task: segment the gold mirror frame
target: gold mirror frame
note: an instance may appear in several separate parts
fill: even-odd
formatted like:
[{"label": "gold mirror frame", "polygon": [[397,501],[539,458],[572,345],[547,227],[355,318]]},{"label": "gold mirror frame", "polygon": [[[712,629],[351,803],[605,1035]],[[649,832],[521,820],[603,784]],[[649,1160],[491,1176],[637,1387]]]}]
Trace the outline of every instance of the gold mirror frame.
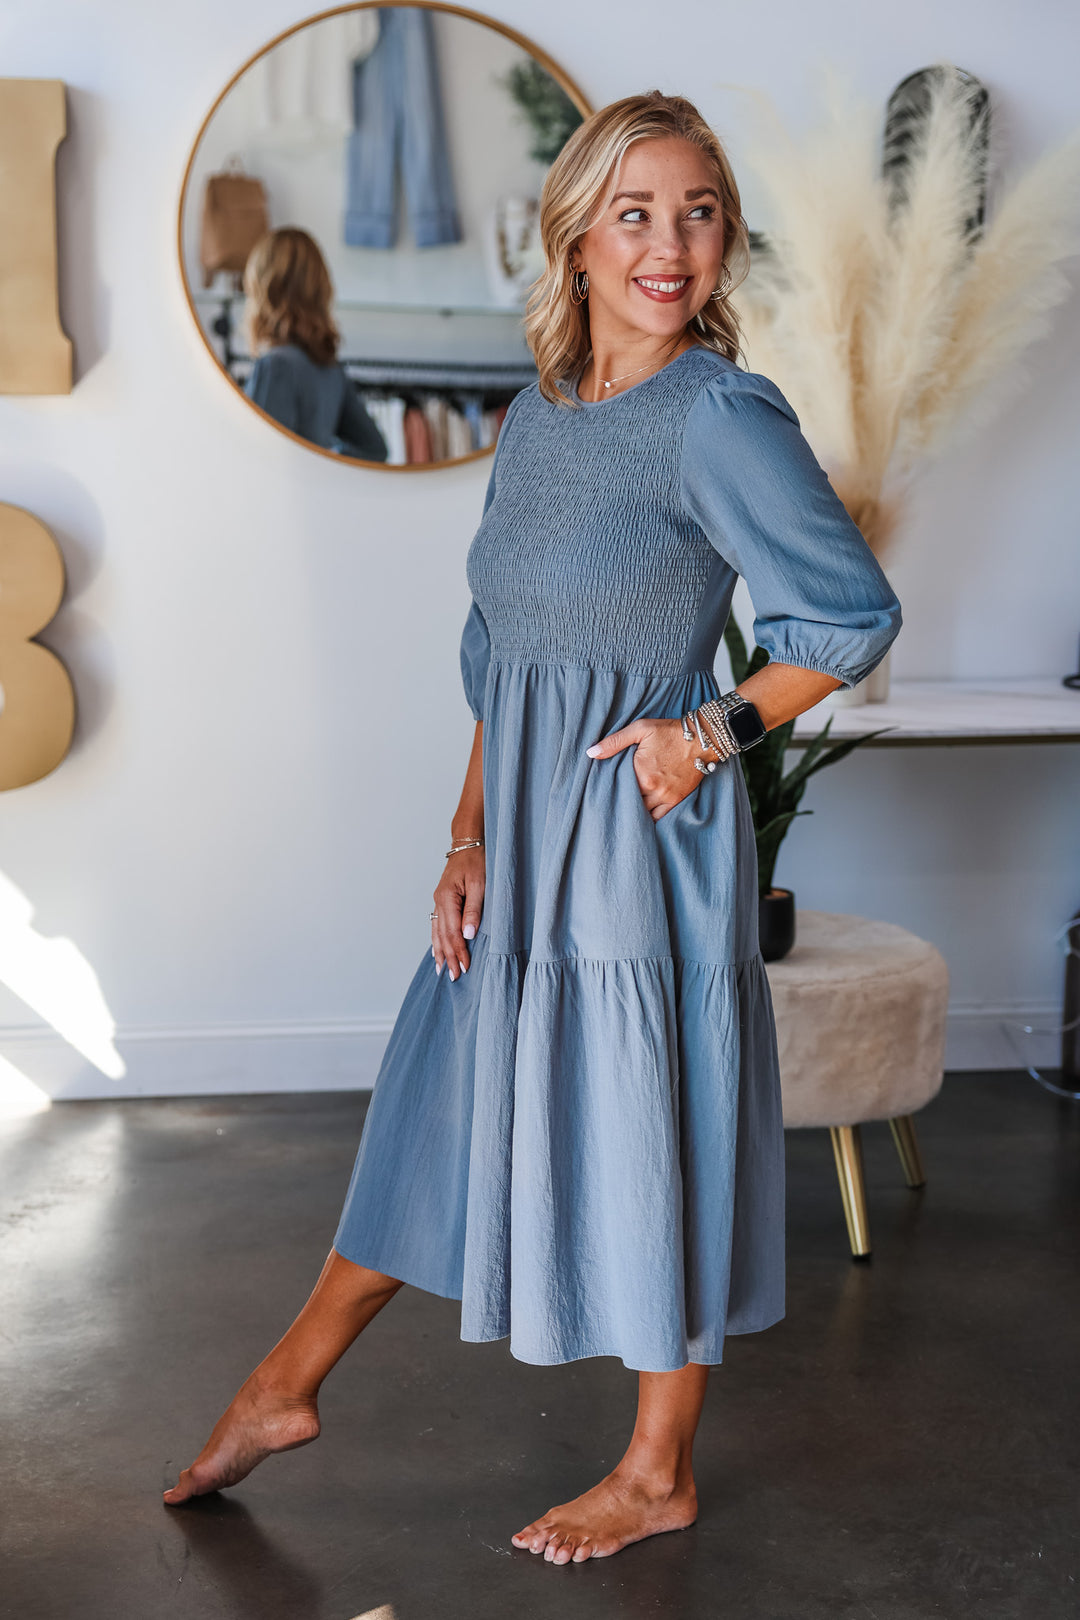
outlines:
[{"label": "gold mirror frame", "polygon": [[203,119],[190,150],[181,184],[177,214],[176,246],[181,282],[189,313],[215,367],[244,404],[277,431],[307,449],[336,463],[396,473],[419,472],[462,465],[494,453],[494,443],[462,456],[418,463],[386,463],[345,456],[319,446],[278,422],[251,399],[220,362],[196,309],[184,257],[184,220],[195,159],[209,125],[230,91],[254,64],[288,37],[318,22],[346,13],[388,5],[398,8],[421,8],[455,15],[499,33],[533,57],[570,97],[585,119],[594,111],[579,87],[553,59],[525,35],[490,16],[439,0],[359,0],[355,3],[338,6],[312,14],[282,31],[247,59],[225,84]]}]

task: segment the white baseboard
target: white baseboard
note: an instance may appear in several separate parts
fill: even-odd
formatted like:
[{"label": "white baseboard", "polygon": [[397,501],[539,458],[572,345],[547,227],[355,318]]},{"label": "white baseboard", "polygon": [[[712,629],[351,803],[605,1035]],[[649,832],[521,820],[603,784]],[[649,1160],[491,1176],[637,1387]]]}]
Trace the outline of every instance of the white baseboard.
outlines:
[{"label": "white baseboard", "polygon": [[945,1061],[945,1071],[1012,1070],[1033,1067],[1041,1071],[1059,1069],[1061,1065],[1061,1027],[1063,1016],[1061,1002],[1040,1003],[1001,1002],[996,1004],[950,1004],[947,1019]]},{"label": "white baseboard", "polygon": [[[104,1074],[52,1030],[41,1026],[0,1028],[0,1089],[11,1070],[54,1100],[215,1095],[370,1089],[375,1079],[393,1020],[372,1019],[326,1024],[291,1023],[175,1029],[136,1028],[116,1034],[115,1043],[126,1072],[115,1080]],[[1053,1005],[1001,1004],[950,1007],[944,1065],[948,1071],[1019,1069],[1029,1064],[1051,1070],[1060,1064],[1057,1033],[1061,1009]],[[1015,1026],[1031,1025],[1032,1036],[1016,1033]]]},{"label": "white baseboard", "polygon": [[113,1040],[126,1072],[119,1078],[109,1078],[49,1028],[0,1029],[0,1057],[54,1100],[345,1090],[370,1090],[392,1027],[392,1020],[373,1019],[327,1024],[292,1023],[175,1029],[142,1028],[119,1031]]}]

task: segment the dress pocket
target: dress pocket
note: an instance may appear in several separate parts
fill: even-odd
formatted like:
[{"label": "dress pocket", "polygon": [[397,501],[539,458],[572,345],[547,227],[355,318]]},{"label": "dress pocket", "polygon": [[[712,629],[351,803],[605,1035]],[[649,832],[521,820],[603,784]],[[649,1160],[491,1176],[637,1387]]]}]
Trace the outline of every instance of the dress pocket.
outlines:
[{"label": "dress pocket", "polygon": [[[664,825],[672,822],[674,818],[680,818],[697,799],[700,788],[695,788],[675,805],[668,809],[660,819],[655,819],[646,804],[631,759],[629,763],[629,776],[642,813],[656,831]],[[707,780],[703,775],[702,784]]]},{"label": "dress pocket", "polygon": [[658,819],[653,819],[650,812],[646,808],[646,812],[653,821],[654,828],[658,830],[666,825],[687,819],[694,820],[700,819],[693,816],[692,811],[699,803],[698,796],[702,789],[698,786],[676,804],[666,811],[664,815]]}]

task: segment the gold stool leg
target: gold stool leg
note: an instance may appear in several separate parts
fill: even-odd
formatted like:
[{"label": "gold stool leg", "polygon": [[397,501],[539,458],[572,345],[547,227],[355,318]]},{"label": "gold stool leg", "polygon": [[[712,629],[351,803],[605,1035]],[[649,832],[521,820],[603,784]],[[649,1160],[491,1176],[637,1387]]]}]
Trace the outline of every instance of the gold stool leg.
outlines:
[{"label": "gold stool leg", "polygon": [[847,1127],[830,1127],[830,1136],[834,1153],[852,1254],[854,1258],[866,1258],[871,1252],[863,1170],[860,1129],[858,1125]]},{"label": "gold stool leg", "polygon": [[924,1186],[927,1180],[922,1162],[913,1116],[900,1116],[889,1121],[890,1128],[898,1153],[908,1187],[914,1189]]}]

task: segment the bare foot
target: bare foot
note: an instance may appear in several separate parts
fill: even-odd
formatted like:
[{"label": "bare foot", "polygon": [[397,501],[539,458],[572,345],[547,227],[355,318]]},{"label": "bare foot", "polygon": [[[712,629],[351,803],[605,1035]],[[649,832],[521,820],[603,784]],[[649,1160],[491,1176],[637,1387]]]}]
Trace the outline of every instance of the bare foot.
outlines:
[{"label": "bare foot", "polygon": [[315,1399],[283,1395],[262,1383],[255,1373],[243,1385],[218,1423],[196,1461],[181,1473],[177,1485],[162,1493],[165,1504],[172,1505],[237,1484],[270,1454],[300,1447],[316,1439],[321,1431]]},{"label": "bare foot", "polygon": [[560,1564],[584,1561],[590,1557],[608,1557],[630,1543],[660,1532],[686,1528],[697,1520],[697,1498],[692,1480],[673,1488],[649,1479],[620,1472],[618,1467],[599,1484],[572,1501],[556,1507],[512,1537],[513,1545],[537,1553],[543,1552],[545,1560]]}]

